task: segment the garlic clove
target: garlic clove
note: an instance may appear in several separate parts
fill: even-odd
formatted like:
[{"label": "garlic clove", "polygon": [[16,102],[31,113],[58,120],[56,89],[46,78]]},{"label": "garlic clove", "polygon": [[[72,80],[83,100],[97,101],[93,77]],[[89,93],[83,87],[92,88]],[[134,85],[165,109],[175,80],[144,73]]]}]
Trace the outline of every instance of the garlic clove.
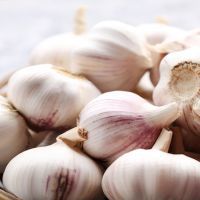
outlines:
[{"label": "garlic clove", "polygon": [[179,119],[178,118],[178,123],[183,127],[195,134],[200,135],[198,130],[200,126],[198,106],[199,98],[199,85],[200,81],[199,76],[199,68],[200,58],[199,56],[200,48],[194,47],[186,50],[172,53],[167,55],[162,61],[160,67],[160,80],[153,93],[153,100],[156,105],[162,105],[170,103],[175,101],[180,104],[181,110],[181,115]]},{"label": "garlic clove", "polygon": [[112,92],[104,93],[86,105],[84,109],[81,111],[78,126],[79,129],[84,129],[87,133],[88,140],[83,143],[83,149],[91,156],[106,161],[111,162],[121,155],[136,148],[151,148],[160,134],[162,128],[171,124],[179,115],[179,109],[177,103],[172,103],[166,106],[160,107],[156,107],[151,104],[139,96],[133,93],[122,91],[116,91]]},{"label": "garlic clove", "polygon": [[29,137],[26,124],[24,120],[10,104],[7,99],[1,96],[0,97],[0,139],[1,137],[0,144],[0,172],[1,174],[4,170],[8,162],[15,156],[27,148],[28,146]]},{"label": "garlic clove", "polygon": [[3,183],[7,191],[11,192],[21,198],[31,200],[35,199],[39,200],[48,199],[60,199],[79,200],[98,199],[102,195],[101,186],[102,172],[97,164],[78,149],[70,147],[59,141],[49,146],[36,148],[25,151],[14,158],[7,166],[3,176]]},{"label": "garlic clove", "polygon": [[73,73],[78,74],[82,74],[90,80],[103,92],[114,90],[127,90],[129,91],[135,88],[139,80],[146,71],[154,66],[154,61],[152,57],[157,53],[152,51],[154,50],[147,44],[145,39],[136,28],[126,24],[116,21],[104,21],[97,24],[88,34],[84,42],[80,43],[72,52],[72,62],[70,70]]},{"label": "garlic clove", "polygon": [[69,69],[71,61],[71,56],[70,56],[72,49],[78,45],[84,38],[86,26],[85,21],[85,11],[86,7],[84,6],[80,6],[76,12],[75,17],[75,23],[74,32],[69,33],[65,33],[53,36],[46,39],[37,45],[34,49],[31,54],[29,63],[30,65],[45,64],[51,64],[64,67],[64,68]]},{"label": "garlic clove", "polygon": [[26,119],[31,128],[37,130],[65,129],[75,126],[77,116],[83,107],[91,100],[98,96],[100,92],[91,82],[86,79],[82,77],[69,74],[68,72],[62,69],[49,64],[44,65],[40,65],[32,66],[22,69],[18,71],[10,78],[8,86],[8,98],[11,102],[17,109]]},{"label": "garlic clove", "polygon": [[[186,156],[182,155],[174,155],[163,152],[156,150],[146,150],[138,149],[125,154],[119,158],[108,168],[104,174],[102,182],[102,186],[104,193],[108,199],[115,200],[139,200],[137,199],[144,200],[148,199],[161,200],[166,200],[170,199],[183,200],[181,199],[190,200],[192,199],[197,200],[200,198],[200,193],[198,189],[200,185],[200,163]],[[173,188],[176,187],[176,190]]]}]

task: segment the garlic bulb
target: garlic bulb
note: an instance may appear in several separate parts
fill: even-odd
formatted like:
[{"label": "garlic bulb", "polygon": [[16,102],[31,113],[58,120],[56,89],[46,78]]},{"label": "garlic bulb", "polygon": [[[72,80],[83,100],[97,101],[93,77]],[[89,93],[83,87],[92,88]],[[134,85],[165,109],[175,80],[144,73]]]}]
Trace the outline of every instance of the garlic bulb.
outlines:
[{"label": "garlic bulb", "polygon": [[9,162],[3,175],[3,183],[6,190],[25,200],[42,200],[46,199],[51,200],[57,199],[80,200],[95,200],[101,197],[101,186],[102,172],[95,162],[85,155],[77,148],[72,148],[58,140],[59,141],[49,146],[36,148],[25,151],[17,156]]},{"label": "garlic bulb", "polygon": [[162,61],[160,67],[160,80],[153,93],[153,100],[156,105],[164,105],[175,101],[180,104],[182,108],[181,110],[182,112],[180,117],[177,122],[183,127],[195,134],[200,135],[199,129],[200,127],[200,110],[199,106],[200,102],[199,95],[199,88],[200,80],[199,75],[200,55],[199,57],[200,48],[195,47],[186,50],[172,53],[167,55]]},{"label": "garlic bulb", "polygon": [[[200,45],[200,29],[194,29],[190,31],[186,31],[181,34],[177,34],[173,35],[172,36],[167,38],[162,42],[154,46],[156,47],[154,47],[162,56],[162,54],[165,55],[172,52],[179,51],[194,47],[199,47]],[[151,71],[151,79],[154,85],[156,85],[158,82],[160,78],[158,64],[157,67],[152,68]]]},{"label": "garlic bulb", "polygon": [[85,8],[86,7],[82,6],[77,10],[77,12],[75,16],[75,28],[74,32],[70,33],[65,33],[53,36],[46,39],[40,43],[36,46],[31,54],[29,63],[30,65],[45,64],[51,64],[64,67],[64,68],[69,69],[70,63],[71,62],[70,58],[71,50],[79,44],[82,40],[84,35],[85,29]]},{"label": "garlic bulb", "polygon": [[116,91],[112,92],[104,93],[86,105],[84,109],[81,111],[78,126],[78,131],[85,131],[89,138],[84,142],[83,147],[86,153],[95,158],[105,161],[111,162],[121,155],[136,148],[143,148],[147,149],[152,147],[159,135],[162,128],[167,126],[175,120],[179,116],[178,109],[178,105],[174,103],[161,107],[156,107],[134,93],[122,91]]},{"label": "garlic bulb", "polygon": [[158,23],[151,23],[149,24],[142,24],[137,26],[137,29],[144,35],[146,39],[149,44],[154,45],[164,42],[166,39],[171,38],[177,37],[181,35],[185,35],[186,31],[182,29],[167,25],[168,24]]},{"label": "garlic bulb", "polygon": [[23,119],[9,103],[6,98],[0,96],[0,139],[1,137],[0,144],[0,172],[1,174],[4,170],[8,162],[15,156],[24,150],[28,145],[28,137],[27,128],[24,120]]},{"label": "garlic bulb", "polygon": [[200,200],[200,192],[198,188],[200,187],[200,163],[186,156],[182,155],[174,155],[166,153],[156,150],[143,150],[139,149],[130,152],[122,156],[113,163],[106,171],[103,177],[102,183],[102,187],[105,194],[110,200],[145,200],[149,199],[158,200],[167,200],[171,199],[178,200]]},{"label": "garlic bulb", "polygon": [[169,37],[168,37],[162,42],[156,45],[156,50],[163,53],[168,53],[176,51],[178,51],[193,47],[198,47],[200,44],[200,29],[192,29],[194,30],[186,31],[185,31],[179,34],[175,34]]},{"label": "garlic bulb", "polygon": [[100,94],[99,90],[89,81],[82,77],[75,76],[70,74],[62,69],[49,64],[44,65],[40,65],[28,67],[20,70],[15,73],[10,79],[8,85],[8,98],[17,109],[21,113],[22,113],[31,127],[36,129],[45,130],[53,129],[57,128],[64,129],[71,127],[75,125],[77,116],[83,107],[91,100],[96,97]]},{"label": "garlic bulb", "polygon": [[145,38],[141,34],[136,28],[126,24],[120,22],[114,21],[103,21],[95,26],[88,34],[84,41],[77,45],[77,47],[73,50],[72,55],[72,61],[70,71],[76,74],[82,74],[90,80],[103,92],[115,90],[126,90],[130,91],[136,87],[136,85],[143,74],[149,69],[153,67],[157,64],[159,58],[157,57],[159,56],[153,48],[147,44]]}]

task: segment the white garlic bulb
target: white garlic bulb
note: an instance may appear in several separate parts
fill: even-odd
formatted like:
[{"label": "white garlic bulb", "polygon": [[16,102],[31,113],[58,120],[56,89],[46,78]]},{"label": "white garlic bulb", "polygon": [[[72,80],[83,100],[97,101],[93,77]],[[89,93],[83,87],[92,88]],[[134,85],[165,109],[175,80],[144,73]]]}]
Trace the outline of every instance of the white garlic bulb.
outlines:
[{"label": "white garlic bulb", "polygon": [[185,38],[185,37],[188,32],[185,30],[171,26],[165,24],[157,23],[152,23],[150,24],[144,24],[137,26],[137,29],[145,36],[146,40],[149,44],[154,46],[158,54],[159,52],[160,56],[160,59],[159,57],[157,64],[149,71],[151,71],[150,75],[152,83],[155,85],[157,85],[159,78],[159,68],[160,62],[165,55],[170,52],[179,50],[183,48],[183,45],[179,42],[180,38]]},{"label": "white garlic bulb", "polygon": [[80,200],[95,200],[100,198],[102,192],[101,187],[102,171],[94,161],[85,155],[77,148],[72,148],[60,141],[59,141],[49,146],[35,148],[26,151],[18,155],[9,162],[3,175],[3,183],[6,190],[25,200],[42,200],[46,199],[51,200],[57,199]]},{"label": "white garlic bulb", "polygon": [[159,107],[154,106],[139,96],[131,92],[119,91],[104,93],[86,105],[80,114],[78,126],[78,131],[85,130],[89,138],[84,142],[83,147],[86,153],[95,158],[100,159],[109,163],[111,162],[121,155],[136,148],[143,148],[147,149],[152,147],[159,135],[163,127],[167,127],[169,125],[179,116],[178,106],[175,102],[165,106]]},{"label": "white garlic bulb", "polygon": [[149,199],[158,200],[167,200],[171,199],[178,200],[200,200],[200,192],[198,188],[200,187],[200,163],[195,160],[183,155],[174,155],[166,153],[156,150],[140,150],[135,150],[124,155],[117,159],[106,171],[103,177],[102,184],[103,190],[105,194],[109,200],[151,200]]},{"label": "white garlic bulb", "polygon": [[116,21],[103,21],[95,26],[88,34],[84,41],[79,44],[72,52],[72,61],[70,71],[76,74],[82,74],[90,80],[103,92],[115,90],[126,90],[130,91],[135,88],[139,80],[144,73],[149,69],[153,67],[157,64],[159,58],[157,53],[153,49],[152,47],[148,45],[145,39],[137,29],[133,26]]},{"label": "white garlic bulb", "polygon": [[163,42],[169,38],[174,38],[179,36],[180,38],[180,35],[184,35],[187,31],[176,27],[170,26],[166,24],[160,23],[152,23],[148,24],[142,24],[137,26],[138,30],[141,31],[142,35],[143,33],[148,43],[152,45],[155,45]]},{"label": "white garlic bulb", "polygon": [[15,156],[24,150],[25,150],[28,145],[28,136],[26,124],[22,117],[17,112],[4,97],[0,96],[0,139],[1,137],[0,144],[0,172],[1,174],[4,170],[8,162]]},{"label": "white garlic bulb", "polygon": [[91,100],[98,96],[100,93],[98,89],[89,81],[83,77],[75,76],[70,74],[66,71],[62,69],[49,64],[44,65],[39,65],[35,66],[27,67],[16,72],[10,79],[8,85],[8,98],[17,109],[21,113],[22,113],[31,127],[37,129],[42,130],[53,129],[57,128],[64,129],[74,126],[79,113],[84,106]]},{"label": "white garlic bulb", "polygon": [[64,68],[69,69],[70,63],[70,56],[72,49],[78,45],[83,39],[84,38],[85,26],[85,18],[84,16],[85,12],[85,8],[86,7],[82,6],[77,10],[77,12],[75,16],[75,28],[74,32],[69,33],[65,33],[53,36],[46,39],[37,45],[34,49],[31,54],[29,63],[30,65],[45,64],[51,64],[64,67]]},{"label": "white garlic bulb", "polygon": [[156,45],[156,50],[163,53],[168,53],[176,51],[178,51],[193,47],[198,47],[200,44],[200,29],[197,28],[189,31],[185,31],[181,33],[181,32],[178,34],[174,34],[169,37],[168,37],[162,42]]},{"label": "white garlic bulb", "polygon": [[162,60],[160,67],[160,79],[153,93],[153,100],[156,105],[164,105],[175,101],[181,105],[181,115],[179,119],[178,118],[178,123],[185,128],[195,134],[200,135],[200,130],[199,132],[200,124],[200,109],[199,104],[200,106],[199,92],[200,80],[199,76],[200,68],[200,58],[199,54],[200,52],[200,48],[194,47],[189,49],[169,54]]}]

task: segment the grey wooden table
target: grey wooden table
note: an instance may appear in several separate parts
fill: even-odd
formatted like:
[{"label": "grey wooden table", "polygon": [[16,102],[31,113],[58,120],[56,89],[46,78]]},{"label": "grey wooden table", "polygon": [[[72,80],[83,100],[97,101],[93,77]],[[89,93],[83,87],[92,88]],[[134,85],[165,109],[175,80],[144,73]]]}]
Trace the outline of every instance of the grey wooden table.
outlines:
[{"label": "grey wooden table", "polygon": [[117,0],[112,1],[106,0],[84,0],[86,1],[75,0],[0,0],[0,73],[4,72],[10,69],[26,65],[30,52],[36,44],[46,37],[56,34],[72,30],[72,24],[74,12],[79,5],[84,4],[88,6],[88,11],[87,15],[88,23],[88,27],[90,27],[99,21],[109,19],[118,20],[135,25],[143,23],[153,22],[156,16],[165,16],[170,22],[173,25],[189,29],[199,26],[200,12],[199,13],[200,1],[196,0]]}]

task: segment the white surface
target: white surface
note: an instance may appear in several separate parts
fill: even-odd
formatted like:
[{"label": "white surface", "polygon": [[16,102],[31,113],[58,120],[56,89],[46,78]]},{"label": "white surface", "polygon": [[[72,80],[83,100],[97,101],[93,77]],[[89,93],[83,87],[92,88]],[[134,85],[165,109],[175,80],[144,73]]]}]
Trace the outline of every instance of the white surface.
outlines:
[{"label": "white surface", "polygon": [[0,71],[4,72],[12,68],[20,67],[26,65],[30,51],[34,46],[44,38],[52,35],[72,30],[72,25],[74,12],[79,5],[83,4],[88,6],[87,16],[88,22],[88,27],[89,27],[102,20],[111,19],[118,20],[135,25],[143,23],[153,22],[156,16],[164,16],[169,20],[170,24],[189,29],[197,27],[199,24],[200,14],[199,10],[200,6],[200,1],[196,0],[188,1],[190,0],[114,0],[116,1],[102,0],[98,1],[94,0],[88,0],[84,1],[76,0],[0,0]]}]

